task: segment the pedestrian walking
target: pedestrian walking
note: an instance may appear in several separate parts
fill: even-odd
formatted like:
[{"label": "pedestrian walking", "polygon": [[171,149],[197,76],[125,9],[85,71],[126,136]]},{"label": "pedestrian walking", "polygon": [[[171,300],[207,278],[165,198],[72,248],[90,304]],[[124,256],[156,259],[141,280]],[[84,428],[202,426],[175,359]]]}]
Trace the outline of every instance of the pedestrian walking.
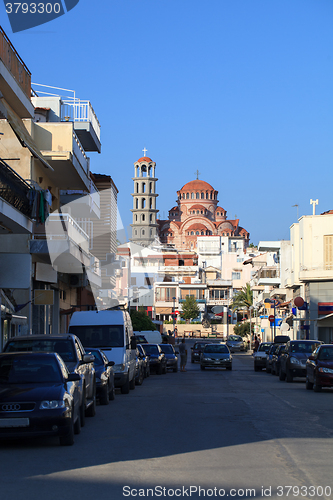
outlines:
[{"label": "pedestrian walking", "polygon": [[259,347],[259,341],[256,335],[255,337],[254,348],[253,353],[257,352]]},{"label": "pedestrian walking", "polygon": [[187,351],[185,343],[185,338],[183,338],[181,343],[178,347],[180,356],[180,371],[185,372],[186,370],[185,368],[187,360]]}]

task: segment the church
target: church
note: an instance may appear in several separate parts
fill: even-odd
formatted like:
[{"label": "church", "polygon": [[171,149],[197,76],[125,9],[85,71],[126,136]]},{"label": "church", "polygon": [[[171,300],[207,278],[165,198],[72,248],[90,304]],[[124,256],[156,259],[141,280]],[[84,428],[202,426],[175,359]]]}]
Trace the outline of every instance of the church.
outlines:
[{"label": "church", "polygon": [[177,205],[169,210],[169,216],[167,220],[157,219],[156,199],[158,195],[156,191],[156,179],[155,172],[156,164],[148,157],[144,156],[134,163],[135,168],[133,203],[132,241],[147,246],[153,242],[157,235],[163,245],[181,250],[197,250],[197,236],[226,236],[244,239],[244,248],[248,247],[250,235],[248,231],[239,225],[239,219],[227,219],[227,211],[219,205],[218,192],[208,183],[198,178],[187,183],[177,192]]}]

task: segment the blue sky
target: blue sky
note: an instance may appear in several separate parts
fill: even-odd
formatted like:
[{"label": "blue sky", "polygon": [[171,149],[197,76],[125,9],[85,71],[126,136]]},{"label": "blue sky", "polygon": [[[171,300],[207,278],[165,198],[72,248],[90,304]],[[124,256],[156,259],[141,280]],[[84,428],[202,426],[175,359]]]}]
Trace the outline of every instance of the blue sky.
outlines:
[{"label": "blue sky", "polygon": [[148,149],[147,155],[156,162],[158,205],[161,218],[166,218],[169,210],[176,203],[176,191],[194,178],[197,168],[201,177],[219,191],[218,199],[230,218],[238,217],[255,244],[260,240],[289,239],[289,226],[296,221],[297,211],[292,205],[299,204],[299,216],[313,213],[309,198],[319,198],[317,213],[333,209],[332,183],[333,133],[333,2],[328,0],[150,0],[80,0],[79,4],[67,14],[47,24],[13,35],[2,4],[0,8],[1,24],[18,52],[32,73],[32,81],[75,90],[78,97],[90,100],[101,124],[102,154],[90,153],[92,172],[111,174],[119,190],[118,207],[125,226],[132,222],[133,163],[141,156],[144,146]]}]

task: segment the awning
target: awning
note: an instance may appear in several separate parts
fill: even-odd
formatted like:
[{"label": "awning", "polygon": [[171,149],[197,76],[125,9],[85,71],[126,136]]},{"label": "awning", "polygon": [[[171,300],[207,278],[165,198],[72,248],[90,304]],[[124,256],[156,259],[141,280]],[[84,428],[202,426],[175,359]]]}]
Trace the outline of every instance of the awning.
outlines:
[{"label": "awning", "polygon": [[23,122],[14,112],[5,100],[1,100],[2,103],[6,109],[7,115],[7,120],[16,135],[21,143],[23,147],[27,147],[34,157],[42,163],[44,167],[54,171],[54,170],[45,159],[32,138],[29,134],[25,127]]},{"label": "awning", "polygon": [[172,313],[172,309],[171,307],[167,308],[168,307],[163,308],[161,307],[157,307],[155,308],[156,314],[170,314]]}]

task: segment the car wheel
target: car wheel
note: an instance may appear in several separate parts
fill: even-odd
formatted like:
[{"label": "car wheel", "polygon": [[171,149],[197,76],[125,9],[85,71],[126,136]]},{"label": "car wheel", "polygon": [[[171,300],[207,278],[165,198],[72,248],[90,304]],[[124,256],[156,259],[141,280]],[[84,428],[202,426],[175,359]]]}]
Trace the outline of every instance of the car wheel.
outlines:
[{"label": "car wheel", "polygon": [[227,370],[231,371],[232,369],[232,365],[228,367],[227,366]]},{"label": "car wheel", "polygon": [[79,433],[80,435],[81,429],[81,424],[80,417],[80,413],[79,413],[76,420],[74,424],[74,434],[78,435]]},{"label": "car wheel", "polygon": [[124,386],[121,386],[121,393],[124,394],[128,394],[130,390],[129,378],[129,374],[125,383],[125,384],[122,385]]},{"label": "car wheel", "polygon": [[318,384],[317,379],[317,378],[315,375],[314,377],[313,390],[316,392],[321,392],[322,388],[322,386]]},{"label": "car wheel", "polygon": [[99,399],[101,405],[108,405],[109,403],[109,390],[108,385],[105,385]]},{"label": "car wheel", "polygon": [[66,435],[62,436],[59,437],[59,442],[61,446],[72,446],[74,443],[74,421],[73,408],[72,410],[72,415],[71,422],[69,427],[68,432]]},{"label": "car wheel", "polygon": [[136,385],[140,385],[138,386],[142,385],[143,381],[143,377],[144,379],[143,374],[141,369],[140,371],[139,378],[135,381]]},{"label": "car wheel", "polygon": [[308,376],[306,376],[306,389],[308,390],[312,390],[313,388],[313,383],[310,382],[308,378]]},{"label": "car wheel", "polygon": [[201,365],[200,366],[201,370],[205,370],[205,366]]},{"label": "car wheel", "polygon": [[83,391],[82,402],[80,408],[80,419],[81,427],[84,427],[85,423],[85,413],[86,401],[86,397],[85,388]]},{"label": "car wheel", "polygon": [[286,375],[282,370],[280,366],[279,375],[279,379],[280,381],[284,381],[286,377]]},{"label": "car wheel", "polygon": [[167,373],[167,367],[166,364],[163,368],[163,369],[162,373],[165,374]]},{"label": "car wheel", "polygon": [[93,396],[92,401],[92,402],[89,406],[86,411],[86,415],[87,417],[91,417],[95,416],[96,412],[96,384],[94,380]]},{"label": "car wheel", "polygon": [[286,372],[286,382],[288,383],[292,383],[293,381],[293,376],[289,369],[287,369]]},{"label": "car wheel", "polygon": [[130,390],[134,390],[136,385],[135,380],[135,375],[130,382],[129,384]]},{"label": "car wheel", "polygon": [[149,377],[150,375],[150,367],[147,367],[146,372],[146,376]]}]

